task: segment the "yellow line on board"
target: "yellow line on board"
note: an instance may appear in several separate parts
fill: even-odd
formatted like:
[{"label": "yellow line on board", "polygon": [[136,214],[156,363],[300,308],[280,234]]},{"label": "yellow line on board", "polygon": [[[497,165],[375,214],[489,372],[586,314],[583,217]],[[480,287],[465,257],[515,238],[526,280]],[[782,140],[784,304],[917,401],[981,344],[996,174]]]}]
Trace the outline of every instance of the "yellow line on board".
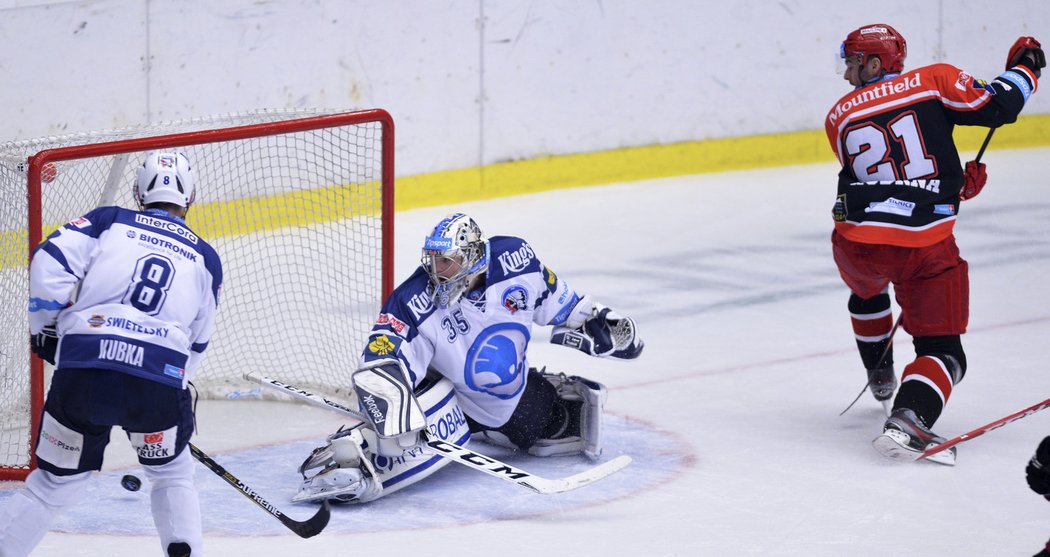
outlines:
[{"label": "yellow line on board", "polygon": [[[396,207],[402,210],[575,187],[607,184],[683,175],[824,162],[832,162],[834,158],[824,130],[804,131],[627,148],[579,154],[545,157],[397,178]],[[988,150],[1050,146],[1050,113],[1020,117],[1018,122],[997,130]],[[957,145],[961,151],[976,151],[986,136],[988,128],[960,126],[954,131]],[[828,183],[832,189],[836,180],[831,176]]]},{"label": "yellow line on board", "polygon": [[[673,176],[834,161],[823,129],[797,132],[686,142],[537,158],[398,178],[395,187],[397,211],[575,187],[609,184]],[[378,214],[380,201],[374,195],[374,185],[360,188],[346,185],[240,200],[196,204],[189,213],[188,223],[194,231],[206,240],[292,226],[324,223],[367,214]],[[988,150],[1050,146],[1050,113],[1021,117],[1016,123],[997,130]],[[0,232],[0,269],[25,264],[27,236],[23,230]],[[956,127],[956,143],[962,151],[976,151],[987,134],[987,127]],[[45,232],[45,237],[59,225],[52,223]],[[828,178],[829,188],[834,188],[834,175]]]},{"label": "yellow line on board", "polygon": [[193,206],[187,215],[187,223],[193,231],[207,241],[214,238],[245,234],[288,227],[320,224],[367,215],[379,215],[382,208],[377,182],[367,182],[362,185],[351,184],[291,192],[269,196],[199,204]]}]

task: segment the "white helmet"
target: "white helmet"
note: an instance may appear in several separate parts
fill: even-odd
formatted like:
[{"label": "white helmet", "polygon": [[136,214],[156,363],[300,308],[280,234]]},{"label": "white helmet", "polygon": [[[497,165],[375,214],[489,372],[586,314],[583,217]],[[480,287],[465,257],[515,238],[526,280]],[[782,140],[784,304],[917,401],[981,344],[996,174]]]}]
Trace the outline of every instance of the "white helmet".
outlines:
[{"label": "white helmet", "polygon": [[136,200],[142,208],[155,203],[168,203],[187,208],[195,201],[195,174],[187,156],[180,151],[150,151],[143,164],[138,170],[134,193]]},{"label": "white helmet", "polygon": [[455,303],[462,297],[473,278],[487,271],[489,256],[488,243],[477,223],[470,217],[459,212],[446,217],[436,225],[433,231],[426,237],[422,251],[422,264],[428,275],[433,286],[435,302],[443,309]]}]

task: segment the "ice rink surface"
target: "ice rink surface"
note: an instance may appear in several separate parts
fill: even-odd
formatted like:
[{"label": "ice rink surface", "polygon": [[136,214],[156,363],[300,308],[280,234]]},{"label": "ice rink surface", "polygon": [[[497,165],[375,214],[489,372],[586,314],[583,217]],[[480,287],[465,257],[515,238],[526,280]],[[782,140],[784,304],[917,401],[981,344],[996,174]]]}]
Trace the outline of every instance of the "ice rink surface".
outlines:
[{"label": "ice rink surface", "polygon": [[[606,456],[629,453],[636,461],[622,472],[577,492],[545,497],[451,464],[426,481],[365,507],[336,507],[328,531],[302,541],[202,467],[198,467],[208,555],[269,556],[336,554],[572,556],[1025,556],[1034,554],[1050,535],[1050,504],[1027,490],[1023,467],[1041,438],[1050,433],[1050,411],[1025,418],[959,446],[958,466],[951,468],[928,463],[901,464],[882,459],[870,446],[884,419],[881,407],[867,393],[848,414],[838,415],[865,383],[846,308],[848,293],[835,272],[829,242],[836,167],[824,164],[693,176],[569,190],[399,213],[396,228],[398,281],[415,268],[422,236],[451,209],[470,212],[489,235],[510,234],[529,239],[540,259],[581,291],[636,319],[647,345],[641,359],[625,362],[596,359],[546,343],[548,332],[538,330],[530,351],[530,363],[603,381],[610,389]],[[955,234],[971,270],[971,320],[964,342],[970,367],[934,430],[949,439],[1050,397],[1047,345],[1050,329],[1050,188],[1041,165],[1050,149],[988,152],[989,185],[979,197],[963,205]],[[288,502],[296,487],[296,466],[342,419],[333,413],[293,404],[251,401],[201,401],[197,445],[293,518],[305,519],[315,508]],[[148,485],[136,494],[119,488],[118,477],[137,470],[126,440],[115,434],[104,472],[97,476],[88,501],[59,521],[34,555],[65,557],[160,554],[148,511]],[[566,476],[588,465],[585,460],[520,458],[477,445],[545,478]],[[913,356],[909,337],[900,330],[895,342],[898,373]],[[17,484],[0,487],[1,499]]]}]

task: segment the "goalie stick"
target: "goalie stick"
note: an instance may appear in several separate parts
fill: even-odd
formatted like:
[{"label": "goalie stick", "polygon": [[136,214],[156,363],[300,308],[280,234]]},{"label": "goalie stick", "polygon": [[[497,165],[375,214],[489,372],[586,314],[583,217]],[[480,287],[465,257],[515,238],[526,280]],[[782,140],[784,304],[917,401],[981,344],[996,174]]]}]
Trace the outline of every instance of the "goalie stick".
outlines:
[{"label": "goalie stick", "polygon": [[[561,493],[583,487],[608,476],[626,467],[633,460],[627,455],[622,455],[604,463],[569,477],[553,479],[546,479],[513,467],[493,458],[450,442],[431,438],[424,433],[424,442],[440,456],[502,480],[512,482],[541,494]],[[270,388],[290,395],[297,399],[347,415],[366,423],[371,421],[361,413],[324,397],[295,386],[264,376],[248,372],[244,378]]]},{"label": "goalie stick", "polygon": [[290,518],[262,497],[250,487],[233,475],[193,444],[189,443],[189,448],[193,457],[229,484],[236,488],[246,497],[258,506],[276,518],[284,525],[302,538],[310,538],[320,533],[328,525],[330,518],[330,508],[327,500],[323,502],[320,509],[310,518],[305,521],[297,521]]},{"label": "goalie stick", "polygon": [[974,438],[1040,411],[1050,406],[1050,398],[1039,403],[1000,419],[980,427],[969,432],[937,445],[929,448],[919,455],[916,460],[924,459],[950,448],[956,445]]}]

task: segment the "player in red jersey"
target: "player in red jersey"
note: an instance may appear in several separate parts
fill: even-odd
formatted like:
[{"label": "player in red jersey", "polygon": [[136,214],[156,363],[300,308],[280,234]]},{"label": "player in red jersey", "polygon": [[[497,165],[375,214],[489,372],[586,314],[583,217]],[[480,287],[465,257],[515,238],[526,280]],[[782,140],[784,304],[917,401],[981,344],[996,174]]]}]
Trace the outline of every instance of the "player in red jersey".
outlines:
[{"label": "player in red jersey", "polygon": [[[906,42],[890,25],[874,23],[848,34],[841,48],[846,80],[855,88],[834,104],[826,119],[826,133],[842,166],[834,209],[833,255],[841,275],[851,292],[848,305],[860,354],[868,373],[869,388],[876,399],[893,408],[882,433],[872,443],[879,452],[892,459],[915,460],[928,446],[944,441],[931,431],[954,387],[965,376],[966,360],[960,339],[967,326],[969,291],[967,264],[960,256],[952,233],[961,200],[977,195],[986,178],[984,165],[971,161],[964,172],[952,135],[955,125],[998,126],[1014,122],[1028,99],[1035,92],[1045,57],[1038,40],[1021,36],[1009,51],[1005,72],[988,83],[948,64],[936,64],[905,72]],[[902,326],[913,338],[917,358],[904,368],[897,394],[890,341],[893,321],[888,287],[891,282],[902,313]],[[930,457],[936,463],[955,464],[955,448]]]}]

